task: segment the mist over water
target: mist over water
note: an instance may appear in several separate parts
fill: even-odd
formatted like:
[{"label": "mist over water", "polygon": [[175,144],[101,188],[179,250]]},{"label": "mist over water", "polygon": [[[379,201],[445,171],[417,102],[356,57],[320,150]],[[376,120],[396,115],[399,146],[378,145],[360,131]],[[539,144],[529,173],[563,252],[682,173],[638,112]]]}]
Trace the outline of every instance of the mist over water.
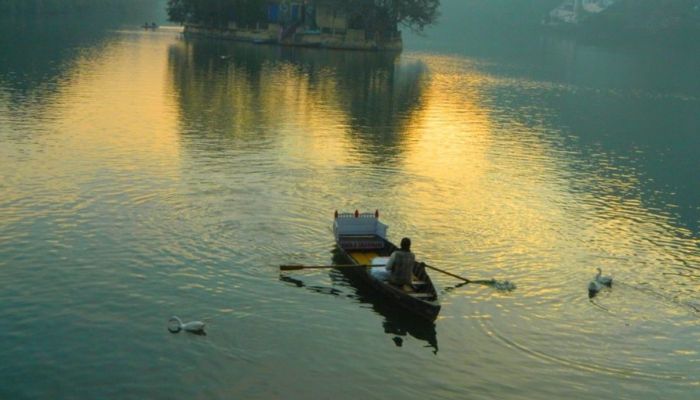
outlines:
[{"label": "mist over water", "polygon": [[[583,44],[556,35],[495,33],[483,38],[474,27],[462,30],[447,8],[443,23],[420,38],[407,33],[404,53],[394,54],[295,49],[183,38],[175,27],[149,32],[137,28],[143,18],[118,26],[83,25],[63,30],[28,30],[32,40],[0,43],[0,322],[0,398],[166,398],[191,396],[210,398],[549,398],[696,399],[700,382],[698,269],[700,265],[700,187],[697,182],[700,115],[699,58],[673,49],[620,48]],[[332,217],[334,209],[379,211],[393,241],[411,235],[418,258],[465,277],[510,279],[519,287],[508,294],[480,284],[453,288],[459,281],[434,273],[444,307],[435,324],[415,321],[335,271],[300,272],[279,277],[278,264],[327,264],[333,260]],[[207,322],[207,336],[168,333],[169,316]],[[616,281],[591,301],[586,288],[599,266]],[[2,33],[23,28],[5,24]]]}]

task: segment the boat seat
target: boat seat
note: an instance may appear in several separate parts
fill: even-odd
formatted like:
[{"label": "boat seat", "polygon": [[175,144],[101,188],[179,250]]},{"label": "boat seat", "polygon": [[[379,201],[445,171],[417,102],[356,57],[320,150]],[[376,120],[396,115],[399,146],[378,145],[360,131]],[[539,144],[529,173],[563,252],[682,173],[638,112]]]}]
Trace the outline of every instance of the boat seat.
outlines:
[{"label": "boat seat", "polygon": [[430,293],[426,293],[413,292],[408,294],[412,297],[419,298],[429,298],[434,297],[434,294]]},{"label": "boat seat", "polygon": [[413,282],[412,280],[412,285],[417,286],[427,285],[427,283],[426,281],[414,280]]},{"label": "boat seat", "polygon": [[338,241],[341,248],[348,250],[376,250],[384,248],[384,242],[381,238],[374,236],[366,236],[356,235],[351,236],[349,235],[347,236],[341,236]]}]

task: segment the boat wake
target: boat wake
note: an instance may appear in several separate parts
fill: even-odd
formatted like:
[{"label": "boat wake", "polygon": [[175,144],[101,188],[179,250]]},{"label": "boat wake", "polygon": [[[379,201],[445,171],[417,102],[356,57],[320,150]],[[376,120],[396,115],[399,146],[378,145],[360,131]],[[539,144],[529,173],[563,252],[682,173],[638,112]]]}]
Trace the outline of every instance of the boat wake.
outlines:
[{"label": "boat wake", "polygon": [[645,283],[638,285],[631,285],[623,283],[616,283],[616,285],[624,287],[654,298],[663,302],[672,307],[678,307],[692,314],[697,317],[700,317],[700,301],[681,300],[678,296],[673,296],[659,292],[649,285]]},{"label": "boat wake", "polygon": [[679,382],[688,382],[688,376],[684,374],[668,372],[665,373],[661,372],[656,373],[634,368],[622,366],[612,366],[596,362],[576,360],[555,355],[539,350],[535,349],[499,333],[497,329],[490,323],[491,319],[487,318],[480,318],[478,321],[483,331],[488,335],[496,339],[510,349],[516,349],[534,359],[555,364],[569,368],[594,373],[600,373],[613,376],[634,377],[657,380],[665,380]]},{"label": "boat wake", "polygon": [[[538,323],[534,323],[529,319],[520,324],[516,321],[487,318],[476,319],[476,325],[488,336],[510,349],[516,349],[531,358],[573,369],[620,377],[635,377],[643,379],[660,380],[693,384],[698,377],[689,376],[688,369],[695,365],[695,349],[679,337],[667,336],[665,327],[672,324],[692,335],[696,326],[700,305],[676,296],[667,295],[648,284],[630,284],[618,281],[612,288],[593,298],[582,301],[586,295],[571,291],[570,297],[553,302],[545,301],[530,305],[545,310],[537,313]],[[562,315],[568,321],[565,328],[550,317],[550,311]],[[573,335],[577,337],[580,345],[575,348],[568,346]],[[586,304],[592,305],[598,313],[592,315],[586,311]],[[503,322],[511,325],[499,326]]]},{"label": "boat wake", "polygon": [[510,292],[518,288],[517,287],[516,284],[508,280],[499,280],[491,279],[489,280],[478,280],[467,282],[463,282],[443,289],[442,292],[444,294],[469,284],[480,284],[490,286],[499,291]]}]

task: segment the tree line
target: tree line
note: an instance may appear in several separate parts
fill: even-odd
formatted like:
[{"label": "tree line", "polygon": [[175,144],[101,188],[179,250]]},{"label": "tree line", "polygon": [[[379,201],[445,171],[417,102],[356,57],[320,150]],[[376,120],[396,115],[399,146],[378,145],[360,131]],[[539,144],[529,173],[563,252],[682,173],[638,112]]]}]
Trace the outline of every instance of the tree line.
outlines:
[{"label": "tree line", "polygon": [[[440,0],[311,0],[309,6],[329,6],[336,10],[345,14],[352,25],[366,29],[384,30],[402,25],[415,30],[420,30],[436,21],[439,13]],[[224,27],[230,22],[248,26],[267,21],[267,10],[270,0],[168,0],[167,11],[171,21],[183,23],[196,23],[214,27]]]}]

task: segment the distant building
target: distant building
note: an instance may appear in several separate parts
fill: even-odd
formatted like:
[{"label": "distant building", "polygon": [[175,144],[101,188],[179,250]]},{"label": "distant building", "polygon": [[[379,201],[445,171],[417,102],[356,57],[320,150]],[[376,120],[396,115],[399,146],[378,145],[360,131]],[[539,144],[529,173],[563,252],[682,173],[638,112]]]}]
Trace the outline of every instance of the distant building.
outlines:
[{"label": "distant building", "polygon": [[590,14],[596,14],[604,11],[611,6],[616,3],[616,0],[565,0],[561,5],[550,11],[544,21],[545,24],[553,25],[566,24],[578,24]]},{"label": "distant building", "polygon": [[312,2],[308,0],[304,1],[278,0],[269,0],[267,6],[267,14],[268,22],[273,23],[281,24],[281,25],[293,23],[306,23],[306,27],[312,27],[315,22],[315,17],[316,1]]},{"label": "distant building", "polygon": [[[258,22],[254,26],[241,26],[235,21],[228,22],[227,29],[223,30],[190,23],[185,25],[185,34],[197,34],[260,43],[276,43],[284,45],[299,46],[356,49],[399,50],[402,46],[401,35],[396,25],[376,28],[377,24],[367,23],[367,17],[339,6],[339,0],[269,0],[266,5],[265,15],[267,20]],[[366,29],[366,26],[374,26],[374,29]]]}]

